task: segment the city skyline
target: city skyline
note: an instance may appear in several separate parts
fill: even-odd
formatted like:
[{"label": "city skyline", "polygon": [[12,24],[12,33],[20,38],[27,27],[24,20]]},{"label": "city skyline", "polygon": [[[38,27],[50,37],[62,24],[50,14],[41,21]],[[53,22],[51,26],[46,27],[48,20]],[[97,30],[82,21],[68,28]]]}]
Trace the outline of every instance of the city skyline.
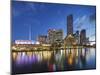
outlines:
[{"label": "city skyline", "polygon": [[96,69],[96,6],[82,5],[63,4],[57,3],[49,3],[37,2],[17,1],[12,1],[12,6],[11,4],[12,10],[12,37],[11,45],[12,57],[12,70],[12,74],[23,74],[34,73],[53,72],[66,71],[83,70]]},{"label": "city skyline", "polygon": [[77,30],[81,31],[82,29],[86,29],[86,34],[87,32],[86,36],[89,37],[90,40],[94,40],[95,38],[95,19],[96,11],[95,6],[88,6],[76,5],[60,4],[60,5],[53,3],[49,3],[29,2],[13,1],[12,2],[12,38],[13,42],[15,40],[29,40],[29,28],[31,25],[31,34],[32,32],[31,36],[32,40],[36,40],[39,35],[47,35],[48,30],[51,29],[62,29],[64,33],[64,38],[67,34],[67,26],[66,28],[67,20],[67,16],[71,14],[73,15],[73,32],[74,34]]}]

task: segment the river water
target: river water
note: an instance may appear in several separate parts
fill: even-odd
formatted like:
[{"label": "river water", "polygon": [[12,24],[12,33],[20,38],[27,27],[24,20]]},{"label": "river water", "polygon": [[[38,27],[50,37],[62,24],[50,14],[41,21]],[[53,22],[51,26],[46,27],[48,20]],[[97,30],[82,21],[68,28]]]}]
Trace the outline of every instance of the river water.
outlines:
[{"label": "river water", "polygon": [[21,74],[34,73],[49,72],[65,71],[81,70],[95,69],[96,67],[96,52],[95,48],[84,48],[80,49],[74,49],[60,50],[54,51],[56,50],[46,51],[37,51],[21,52],[12,52],[12,73],[15,74]]}]

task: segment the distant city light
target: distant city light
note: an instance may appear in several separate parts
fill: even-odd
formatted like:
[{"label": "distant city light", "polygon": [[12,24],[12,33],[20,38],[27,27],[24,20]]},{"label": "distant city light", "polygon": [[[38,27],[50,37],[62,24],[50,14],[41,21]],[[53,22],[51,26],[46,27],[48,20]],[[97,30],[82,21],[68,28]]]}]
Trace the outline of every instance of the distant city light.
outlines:
[{"label": "distant city light", "polygon": [[35,41],[35,44],[39,44],[41,43],[37,41],[36,43]]},{"label": "distant city light", "polygon": [[34,44],[36,43],[32,40],[15,40],[15,44]]}]

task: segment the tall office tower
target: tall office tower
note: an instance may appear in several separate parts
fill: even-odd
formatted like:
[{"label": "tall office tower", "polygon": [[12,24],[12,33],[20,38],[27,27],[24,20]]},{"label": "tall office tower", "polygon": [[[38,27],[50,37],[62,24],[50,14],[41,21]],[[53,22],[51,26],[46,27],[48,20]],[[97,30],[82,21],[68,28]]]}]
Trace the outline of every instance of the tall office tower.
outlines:
[{"label": "tall office tower", "polygon": [[69,15],[68,17],[67,15],[67,36],[71,34],[72,36],[73,32],[73,15]]},{"label": "tall office tower", "polygon": [[63,37],[63,31],[61,29],[57,30],[53,29],[49,29],[48,32],[48,43],[52,44],[53,43],[57,42],[58,41],[62,41]]},{"label": "tall office tower", "polygon": [[82,29],[80,33],[80,44],[82,45],[86,45],[86,30],[84,29]]},{"label": "tall office tower", "polygon": [[47,42],[47,36],[45,35],[40,35],[39,37],[38,35],[38,40],[40,44],[46,44]]}]

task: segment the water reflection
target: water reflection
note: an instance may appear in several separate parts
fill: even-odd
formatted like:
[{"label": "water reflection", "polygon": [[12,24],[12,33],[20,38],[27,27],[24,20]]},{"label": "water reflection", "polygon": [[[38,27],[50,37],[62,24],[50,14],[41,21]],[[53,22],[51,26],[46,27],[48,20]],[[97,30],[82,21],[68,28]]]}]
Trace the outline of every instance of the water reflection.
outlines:
[{"label": "water reflection", "polygon": [[[85,49],[74,49],[60,50],[54,51],[56,50],[50,51],[41,51],[25,52],[12,52],[12,60],[13,58],[12,64],[13,62],[12,67],[13,73],[26,73],[30,72],[28,73],[39,72],[44,72],[59,71],[75,70],[82,69],[94,69],[96,64],[95,63],[95,49],[91,48],[92,49],[83,48]],[[23,69],[24,70],[19,70],[19,69]]]}]

